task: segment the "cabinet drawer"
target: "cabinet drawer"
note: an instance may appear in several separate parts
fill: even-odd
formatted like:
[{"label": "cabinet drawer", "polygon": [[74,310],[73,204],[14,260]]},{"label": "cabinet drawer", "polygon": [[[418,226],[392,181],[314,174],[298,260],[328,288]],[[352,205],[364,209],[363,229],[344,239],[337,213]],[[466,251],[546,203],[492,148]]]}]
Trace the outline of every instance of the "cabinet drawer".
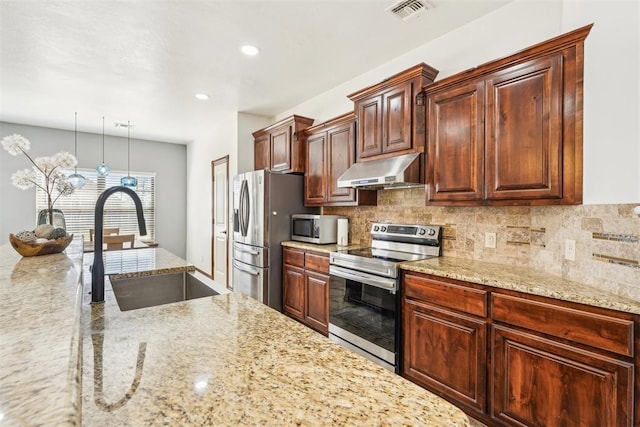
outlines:
[{"label": "cabinet drawer", "polygon": [[632,321],[589,312],[521,298],[498,294],[492,294],[492,316],[494,320],[540,332],[556,337],[563,338],[573,341],[627,356],[633,356],[634,352],[633,343],[634,330]]},{"label": "cabinet drawer", "polygon": [[292,265],[300,267],[304,267],[304,252],[296,249],[284,248],[283,251],[283,258],[284,264]]},{"label": "cabinet drawer", "polygon": [[320,255],[311,253],[306,253],[305,262],[305,268],[308,269],[324,273],[329,273],[329,257],[324,255]]},{"label": "cabinet drawer", "polygon": [[424,301],[478,316],[487,317],[487,298],[488,292],[481,290],[456,284],[433,279],[425,276],[421,276],[410,274],[406,274],[404,280],[404,292],[407,297],[416,298]]}]

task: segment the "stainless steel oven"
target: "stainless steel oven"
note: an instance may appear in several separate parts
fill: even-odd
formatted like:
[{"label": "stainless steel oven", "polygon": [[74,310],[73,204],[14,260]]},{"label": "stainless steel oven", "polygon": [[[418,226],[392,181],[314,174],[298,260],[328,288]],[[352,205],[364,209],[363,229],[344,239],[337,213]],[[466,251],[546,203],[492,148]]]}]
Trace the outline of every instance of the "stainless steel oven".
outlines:
[{"label": "stainless steel oven", "polygon": [[399,371],[400,302],[398,263],[428,258],[440,255],[440,226],[385,224],[376,223],[371,226],[372,244],[369,248],[336,251],[330,253],[329,338],[334,341],[395,372]]},{"label": "stainless steel oven", "polygon": [[397,294],[397,279],[376,276],[336,266],[330,266],[330,300],[329,304],[330,316],[329,333],[332,340],[359,353],[368,358],[381,364],[390,370],[394,370],[397,365],[396,357],[398,352],[397,331],[399,310]]}]

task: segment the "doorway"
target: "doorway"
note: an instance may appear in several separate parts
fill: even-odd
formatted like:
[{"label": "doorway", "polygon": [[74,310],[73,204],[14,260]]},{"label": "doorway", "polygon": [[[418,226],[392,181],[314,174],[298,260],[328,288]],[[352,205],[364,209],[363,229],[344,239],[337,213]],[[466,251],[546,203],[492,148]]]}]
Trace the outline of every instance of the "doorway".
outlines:
[{"label": "doorway", "polygon": [[215,282],[222,284],[226,287],[229,288],[228,273],[228,252],[229,196],[229,155],[212,161],[212,244],[211,251],[212,255],[211,264],[212,277]]}]

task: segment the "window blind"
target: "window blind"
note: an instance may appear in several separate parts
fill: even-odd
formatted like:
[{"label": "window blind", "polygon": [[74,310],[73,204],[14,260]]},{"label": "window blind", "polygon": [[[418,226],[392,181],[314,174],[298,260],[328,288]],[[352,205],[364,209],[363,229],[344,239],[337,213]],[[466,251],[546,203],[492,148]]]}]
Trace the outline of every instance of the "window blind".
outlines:
[{"label": "window blind", "polygon": [[[89,229],[94,228],[95,212],[95,205],[100,194],[108,188],[121,185],[119,180],[128,174],[125,172],[113,171],[106,177],[99,176],[96,170],[78,168],[78,173],[86,177],[86,183],[81,189],[77,189],[70,195],[61,197],[54,203],[54,209],[60,209],[64,214],[68,234],[83,235],[85,240],[89,241]],[[104,228],[120,227],[120,234],[135,234],[137,239],[141,237],[139,233],[135,205],[130,196],[123,193],[114,193],[106,200],[104,211]],[[147,235],[142,238],[146,240],[155,240],[155,173],[145,173],[138,172],[130,174],[138,179],[138,186],[133,188],[141,199],[147,231]],[[46,192],[36,186],[36,208],[37,212],[47,208]],[[74,170],[64,171],[67,176],[73,174]],[[43,180],[40,174],[37,178]]]}]

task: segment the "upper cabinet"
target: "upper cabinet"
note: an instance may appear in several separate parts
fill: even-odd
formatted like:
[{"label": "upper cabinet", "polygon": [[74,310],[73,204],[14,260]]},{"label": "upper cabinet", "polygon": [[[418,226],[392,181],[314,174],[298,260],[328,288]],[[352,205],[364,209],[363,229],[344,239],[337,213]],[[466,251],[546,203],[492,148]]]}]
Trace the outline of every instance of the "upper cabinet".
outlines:
[{"label": "upper cabinet", "polygon": [[356,154],[357,161],[364,161],[381,157],[424,151],[424,108],[416,105],[415,101],[416,95],[422,91],[422,87],[434,81],[438,71],[426,64],[422,63],[389,78],[380,83],[347,96],[354,102],[354,109],[357,119],[357,131]]},{"label": "upper cabinet", "polygon": [[427,203],[441,205],[532,205],[577,204],[582,203],[582,115],[583,43],[592,26],[587,26],[509,56],[447,78],[425,88],[426,101],[427,151]]},{"label": "upper cabinet", "polygon": [[305,157],[304,146],[299,136],[300,132],[313,124],[313,119],[295,115],[253,133],[255,142],[254,153],[254,162],[255,170],[268,169],[275,171],[290,173],[304,173],[304,161]]},{"label": "upper cabinet", "polygon": [[375,205],[377,201],[377,192],[369,190],[356,190],[352,188],[337,188],[337,179],[354,163],[356,134],[355,117],[353,113],[348,113],[318,125],[306,129],[302,134],[306,145],[305,200],[305,206],[339,206],[362,205]]}]

